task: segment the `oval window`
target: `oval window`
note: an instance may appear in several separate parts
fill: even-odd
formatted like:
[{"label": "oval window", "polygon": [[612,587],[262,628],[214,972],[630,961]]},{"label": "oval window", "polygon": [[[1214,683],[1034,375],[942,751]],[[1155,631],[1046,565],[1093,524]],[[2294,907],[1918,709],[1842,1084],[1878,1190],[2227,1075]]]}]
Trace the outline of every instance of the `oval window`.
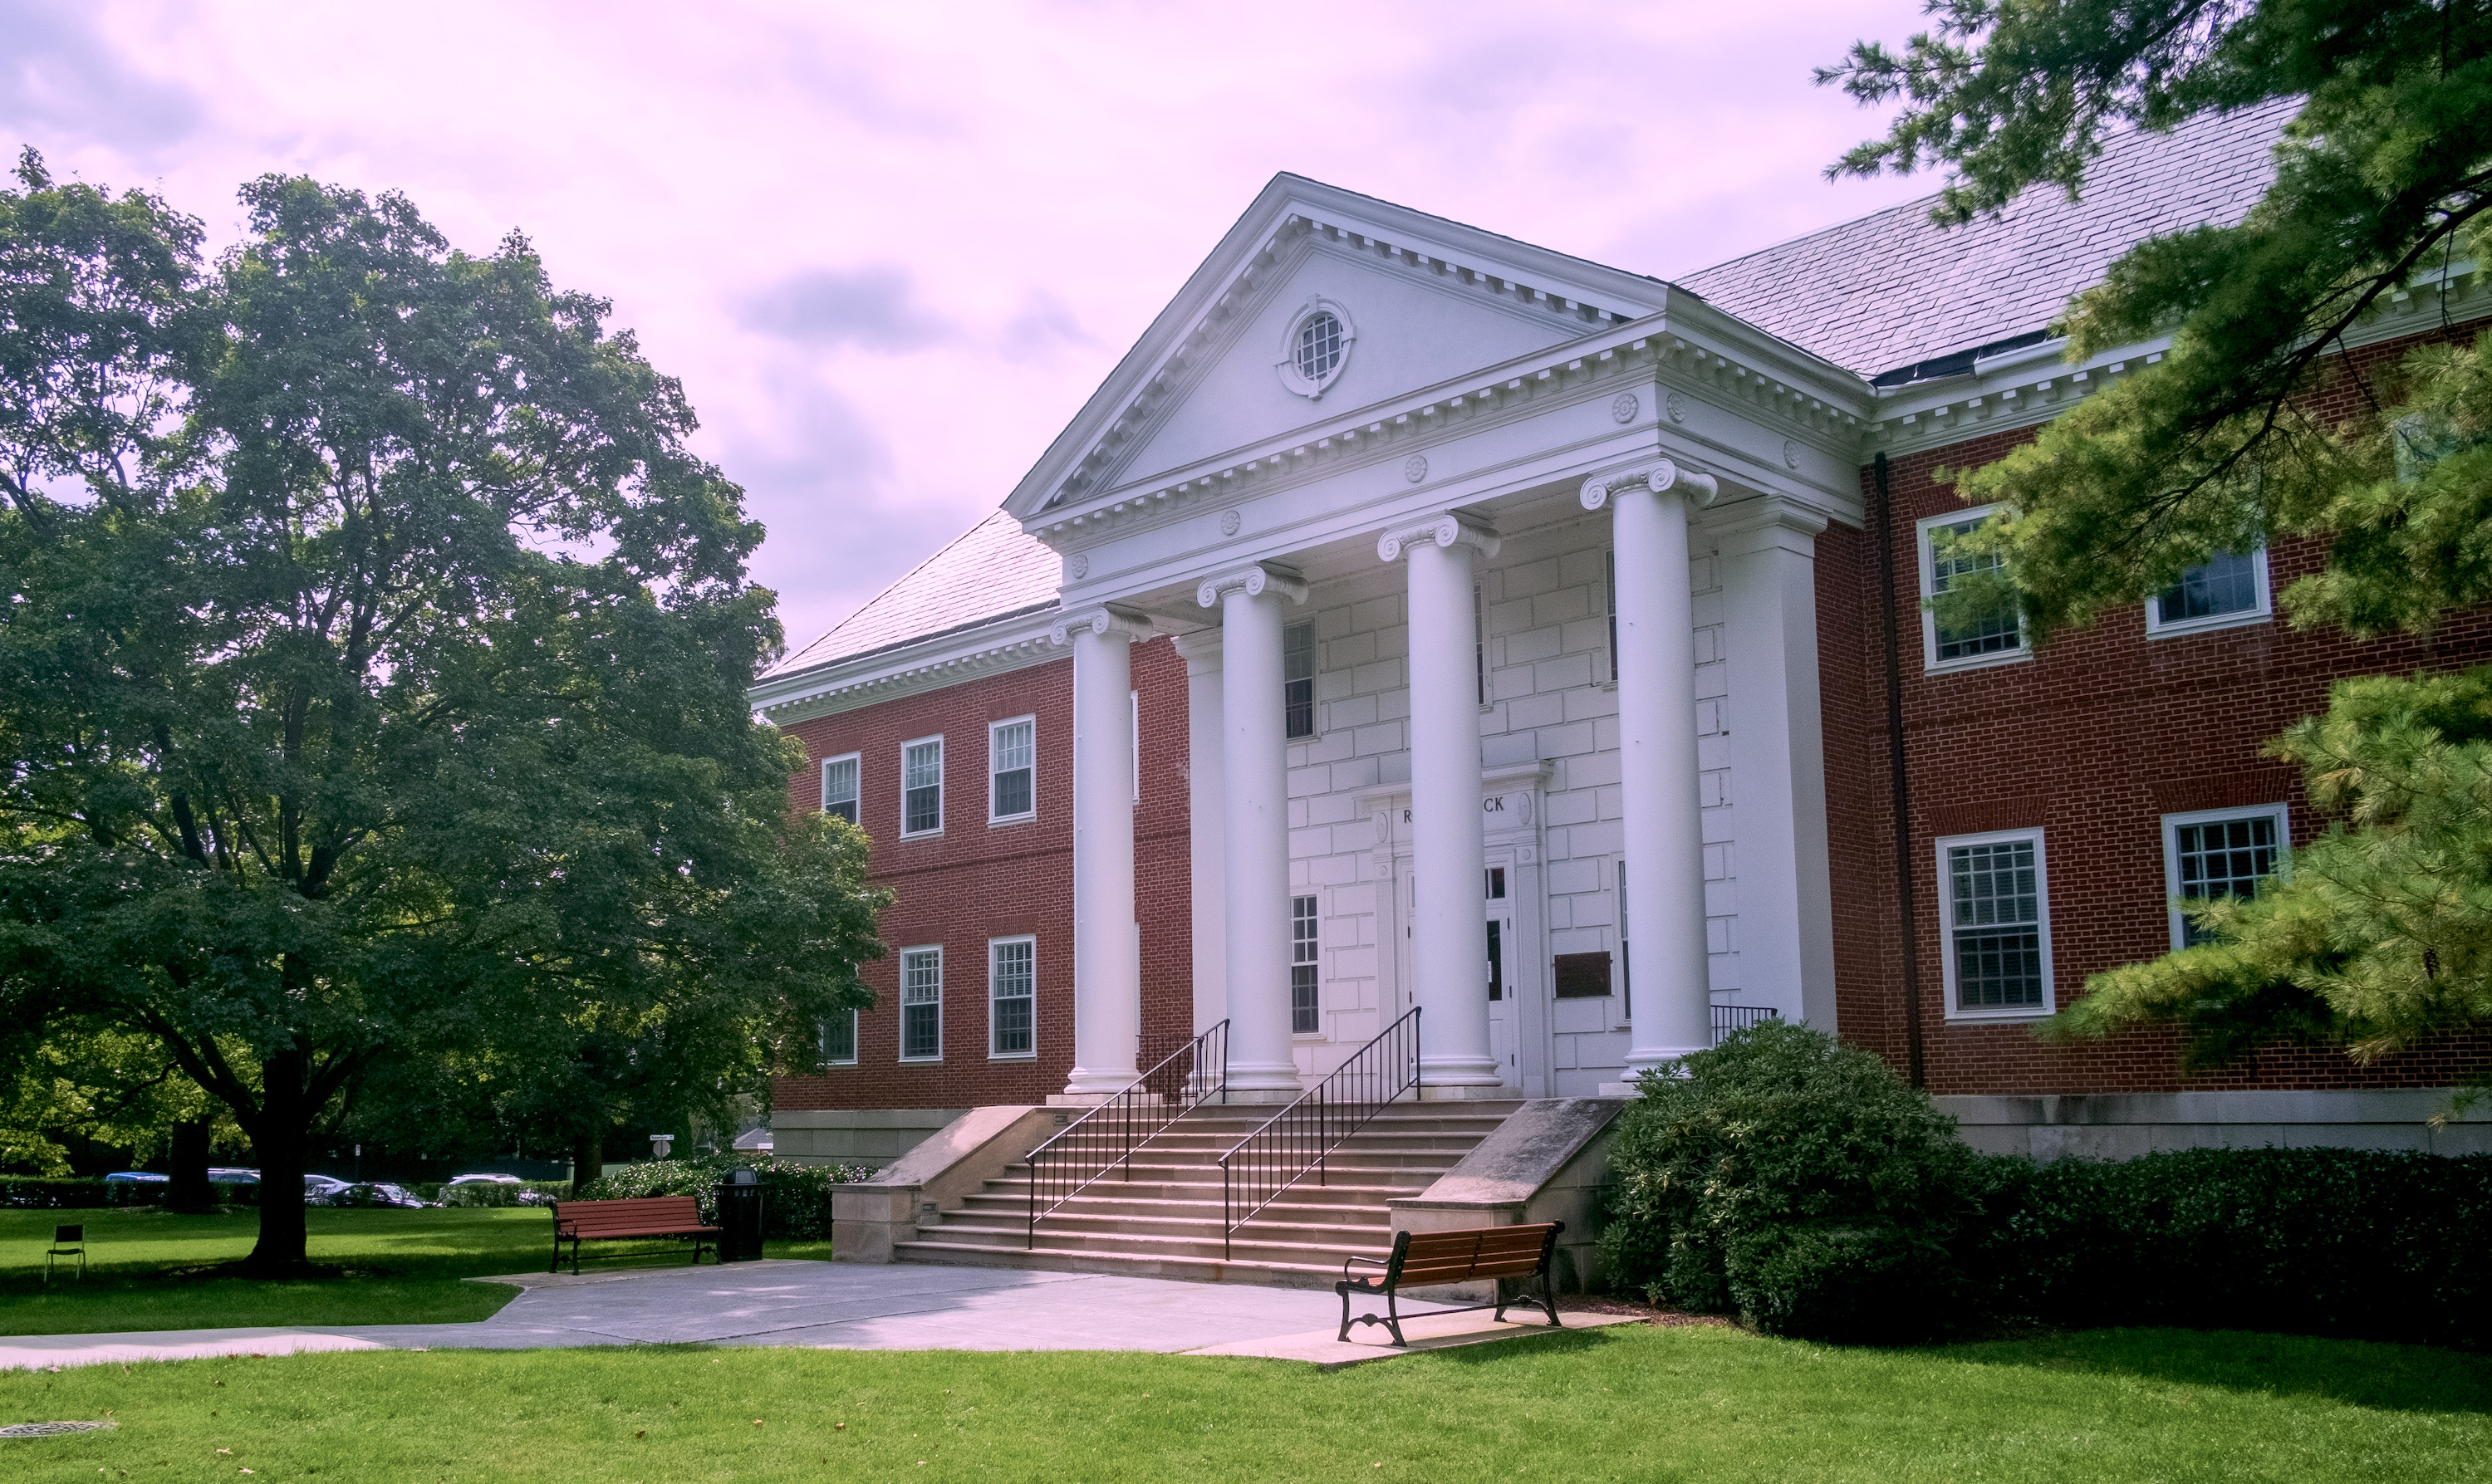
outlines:
[{"label": "oval window", "polygon": [[1344,337],[1341,321],[1329,311],[1319,311],[1308,315],[1300,322],[1296,336],[1295,366],[1300,375],[1310,382],[1320,385],[1340,365],[1343,355]]}]

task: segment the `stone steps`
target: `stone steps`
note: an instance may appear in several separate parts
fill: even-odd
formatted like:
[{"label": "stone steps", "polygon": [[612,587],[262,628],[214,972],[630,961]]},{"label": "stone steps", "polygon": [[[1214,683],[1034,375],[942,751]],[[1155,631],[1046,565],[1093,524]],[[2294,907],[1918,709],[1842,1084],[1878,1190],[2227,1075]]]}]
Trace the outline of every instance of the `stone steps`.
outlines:
[{"label": "stone steps", "polygon": [[1187,1114],[1137,1150],[1130,1170],[1099,1178],[1042,1216],[1033,1247],[1028,1218],[1029,1170],[1018,1164],[918,1230],[916,1240],[895,1244],[898,1261],[1169,1277],[1325,1289],[1338,1279],[1345,1257],[1383,1257],[1392,1245],[1388,1200],[1422,1193],[1499,1124],[1520,1103],[1475,1103],[1406,1104],[1385,1111],[1326,1154],[1321,1184],[1312,1170],[1226,1239],[1219,1157],[1271,1116],[1269,1110],[1209,1108]]}]

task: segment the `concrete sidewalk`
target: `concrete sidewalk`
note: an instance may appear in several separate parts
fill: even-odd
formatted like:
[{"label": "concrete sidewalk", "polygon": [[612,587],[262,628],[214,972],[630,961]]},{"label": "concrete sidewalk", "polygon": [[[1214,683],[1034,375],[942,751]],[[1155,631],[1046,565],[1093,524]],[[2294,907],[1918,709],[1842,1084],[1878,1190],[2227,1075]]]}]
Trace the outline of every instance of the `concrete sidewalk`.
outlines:
[{"label": "concrete sidewalk", "polygon": [[[460,1324],[237,1329],[0,1338],[0,1369],[325,1350],[692,1344],[883,1350],[1101,1350],[1279,1354],[1332,1364],[1340,1356],[1304,1353],[1319,1334],[1327,1339],[1339,1321],[1339,1299],[1321,1291],[1070,1273],[926,1266],[872,1266],[798,1261],[771,1261],[717,1267],[611,1270],[582,1277],[519,1275],[495,1280],[522,1287],[522,1293],[489,1321]],[[1482,1339],[1528,1332],[1531,1326],[1496,1326],[1482,1313],[1462,1318]],[[1380,1340],[1342,1348],[1355,1358],[1381,1348]]]}]

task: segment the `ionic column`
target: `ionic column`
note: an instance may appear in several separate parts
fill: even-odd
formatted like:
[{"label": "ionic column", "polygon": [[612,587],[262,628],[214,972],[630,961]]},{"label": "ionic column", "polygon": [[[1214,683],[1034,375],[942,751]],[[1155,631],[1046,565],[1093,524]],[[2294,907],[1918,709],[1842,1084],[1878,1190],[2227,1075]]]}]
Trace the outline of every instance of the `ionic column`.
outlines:
[{"label": "ionic column", "polygon": [[1482,969],[1484,850],[1471,550],[1495,553],[1497,535],[1448,514],[1381,536],[1378,555],[1388,564],[1408,554],[1408,649],[1414,876],[1413,987],[1420,1010],[1420,1095],[1460,1096],[1465,1088],[1497,1088],[1503,1081],[1490,1043],[1490,1023]]},{"label": "ionic column", "polygon": [[1121,1091],[1138,1081],[1137,1055],[1140,1027],[1140,955],[1136,932],[1130,643],[1151,636],[1147,618],[1105,608],[1059,618],[1051,635],[1056,645],[1072,645],[1074,665],[1074,947],[1075,1061],[1063,1097],[1086,1102]]},{"label": "ionic column", "polygon": [[1288,817],[1282,601],[1304,601],[1307,588],[1293,577],[1259,565],[1203,581],[1197,592],[1201,607],[1222,608],[1223,888],[1231,1091],[1251,1098],[1294,1096],[1300,1089],[1290,1021]]},{"label": "ionic column", "polygon": [[1174,645],[1187,667],[1189,740],[1190,866],[1192,945],[1193,1028],[1199,1034],[1227,1016],[1225,796],[1222,637],[1218,629],[1176,636]]},{"label": "ionic column", "polygon": [[1626,1064],[1630,1077],[1709,1046],[1711,1037],[1706,902],[1696,736],[1688,512],[1712,500],[1718,488],[1712,479],[1663,460],[1634,474],[1597,478],[1583,486],[1580,502],[1588,510],[1612,507],[1618,634],[1618,693],[1626,887],[1624,908],[1631,944],[1632,1042]]}]

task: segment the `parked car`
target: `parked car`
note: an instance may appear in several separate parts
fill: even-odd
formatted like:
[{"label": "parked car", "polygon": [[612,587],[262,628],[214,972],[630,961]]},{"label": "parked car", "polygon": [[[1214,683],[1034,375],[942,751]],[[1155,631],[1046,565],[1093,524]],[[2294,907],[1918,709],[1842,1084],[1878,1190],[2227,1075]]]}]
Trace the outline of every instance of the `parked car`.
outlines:
[{"label": "parked car", "polygon": [[351,1187],[353,1182],[330,1176],[307,1173],[303,1176],[305,1200],[307,1203],[327,1204],[335,1195]]},{"label": "parked car", "polygon": [[208,1172],[208,1178],[211,1184],[240,1185],[255,1185],[260,1183],[260,1173],[256,1170],[233,1168],[212,1167]]},{"label": "parked car", "polygon": [[143,1172],[117,1172],[106,1174],[104,1178],[106,1183],[169,1183],[169,1174]]},{"label": "parked car", "polygon": [[505,1173],[486,1172],[457,1175],[445,1183],[451,1185],[477,1183],[496,1183],[519,1184],[524,1183],[519,1176]]},{"label": "parked car", "polygon": [[344,1207],[386,1207],[422,1208],[436,1204],[418,1198],[401,1186],[387,1182],[361,1182],[345,1186],[326,1197],[324,1204]]}]

